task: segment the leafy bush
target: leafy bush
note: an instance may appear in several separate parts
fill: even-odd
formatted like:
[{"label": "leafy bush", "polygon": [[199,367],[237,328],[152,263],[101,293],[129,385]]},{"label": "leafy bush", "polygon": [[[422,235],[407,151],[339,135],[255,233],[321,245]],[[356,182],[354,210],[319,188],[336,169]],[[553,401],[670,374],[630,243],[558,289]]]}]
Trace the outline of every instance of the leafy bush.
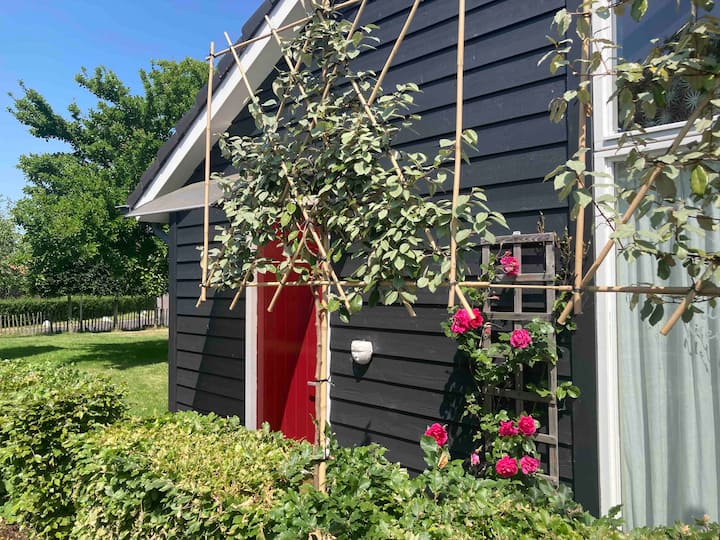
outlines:
[{"label": "leafy bush", "polygon": [[67,476],[74,464],[71,442],[73,435],[89,431],[99,425],[111,423],[120,418],[125,410],[122,393],[104,379],[84,374],[72,368],[43,368],[31,367],[18,361],[0,361],[0,477],[4,486],[1,495],[7,513],[35,527],[39,535],[47,537],[63,536],[72,527],[74,510],[71,498],[71,486]]},{"label": "leafy bush", "polygon": [[290,490],[296,489],[311,476],[313,449],[309,444],[292,441],[266,429],[255,431],[246,430],[237,418],[225,418],[188,412],[166,415],[153,420],[131,420],[81,437],[77,446],[79,465],[74,472],[76,489],[74,495],[77,512],[73,538],[84,539],[107,538],[252,538],[265,533],[269,510]]},{"label": "leafy bush", "polygon": [[487,538],[586,538],[594,535],[598,538],[612,538],[614,532],[605,522],[597,521],[582,512],[566,513],[556,511],[548,505],[531,505],[525,494],[516,489],[515,484],[506,481],[480,480],[466,473],[458,460],[440,468],[434,467],[415,478],[410,478],[406,471],[383,457],[384,449],[376,446],[352,448],[333,448],[333,457],[328,466],[329,495],[323,494],[309,486],[302,486],[300,490],[287,492],[283,504],[273,510],[273,538],[286,539],[306,538],[311,532],[320,538],[454,539]]},{"label": "leafy bush", "polygon": [[[0,299],[0,316],[42,313],[44,318],[53,321],[62,321],[67,319],[68,311],[68,297],[54,298],[45,298],[25,297],[10,299]],[[89,318],[113,315],[116,300],[118,307],[118,313],[128,313],[148,309],[155,309],[155,299],[151,297],[139,296],[122,296],[118,297],[106,296],[88,296],[82,298],[83,306],[83,318]],[[71,297],[72,318],[79,318],[80,297]]]}]

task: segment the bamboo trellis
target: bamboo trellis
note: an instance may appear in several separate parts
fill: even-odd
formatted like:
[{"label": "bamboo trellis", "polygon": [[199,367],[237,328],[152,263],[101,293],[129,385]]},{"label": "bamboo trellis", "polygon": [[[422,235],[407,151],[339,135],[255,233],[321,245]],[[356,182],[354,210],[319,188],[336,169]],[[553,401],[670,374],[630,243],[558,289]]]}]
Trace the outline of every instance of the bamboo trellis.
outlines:
[{"label": "bamboo trellis", "polygon": [[[543,285],[527,283],[506,283],[483,281],[457,281],[457,247],[454,233],[457,228],[457,218],[453,217],[451,222],[449,280],[442,285],[449,288],[448,306],[456,306],[456,296],[471,318],[476,318],[461,288],[489,289],[495,287],[511,289],[540,289],[572,293],[572,298],[557,319],[562,325],[571,313],[581,314],[581,296],[582,292],[650,294],[684,297],[682,302],[660,333],[667,334],[696,296],[720,297],[720,288],[706,285],[703,278],[692,287],[668,287],[651,285],[607,286],[590,286],[591,280],[614,246],[614,240],[608,240],[584,276],[582,270],[582,258],[585,242],[584,212],[580,211],[576,220],[575,249],[575,276],[573,285]],[[327,258],[327,244],[323,232],[315,225],[302,204],[297,204],[303,214],[303,222],[295,221],[303,240],[309,232],[323,261],[319,277],[301,282],[288,281],[304,243],[286,261],[288,266],[280,281],[259,282],[253,279],[255,267],[251,264],[230,305],[234,308],[245,287],[277,287],[267,311],[271,310],[284,287],[308,286],[316,289],[318,344],[316,380],[318,390],[316,443],[327,457],[327,444],[321,420],[327,418],[327,396],[329,386],[327,340],[328,331],[327,296],[330,288],[334,286],[343,302],[349,305],[345,287],[366,285],[362,282],[340,280]],[[212,95],[215,60],[231,53],[250,100],[258,100],[247,77],[238,52],[256,42],[272,39],[283,49],[281,33],[301,26],[313,19],[310,15],[275,28],[266,16],[266,21],[269,31],[234,45],[226,32],[227,48],[215,52],[212,41],[208,57],[209,69],[207,90],[205,152],[204,248],[202,256],[202,282],[198,305],[205,300],[210,277],[208,269],[210,153],[212,145]],[[457,206],[461,185],[465,20],[465,0],[458,0],[455,149],[452,200],[453,215]],[[413,0],[405,22],[382,68],[369,97],[365,98],[356,82],[352,86],[369,120],[376,122],[370,107],[381,91],[381,86],[418,10],[420,0]],[[662,169],[659,163],[651,173],[620,220],[621,224],[629,222]],[[334,4],[335,11],[359,5],[348,38],[356,31],[368,0],[348,0]],[[672,154],[678,149],[706,102],[700,104],[677,135],[667,154]],[[578,148],[586,145],[588,107],[582,106],[579,113]],[[321,461],[316,472],[316,487],[325,490],[325,461]],[[297,197],[291,170],[283,163],[292,199]],[[283,51],[283,57],[289,69],[296,72],[300,67],[300,60],[293,64],[291,58]],[[586,60],[589,54],[588,37],[582,41],[581,60]],[[582,16],[589,17],[589,1],[584,0]],[[401,177],[403,171],[392,155],[391,163]],[[425,232],[431,245],[436,246],[430,230]],[[276,113],[278,120],[285,104],[283,99]],[[325,98],[330,90],[329,81],[322,94]],[[584,187],[582,176],[578,178],[578,190]],[[403,303],[412,317],[414,312],[409,304]],[[712,99],[711,93],[704,100]],[[406,285],[415,285],[411,280]]]}]

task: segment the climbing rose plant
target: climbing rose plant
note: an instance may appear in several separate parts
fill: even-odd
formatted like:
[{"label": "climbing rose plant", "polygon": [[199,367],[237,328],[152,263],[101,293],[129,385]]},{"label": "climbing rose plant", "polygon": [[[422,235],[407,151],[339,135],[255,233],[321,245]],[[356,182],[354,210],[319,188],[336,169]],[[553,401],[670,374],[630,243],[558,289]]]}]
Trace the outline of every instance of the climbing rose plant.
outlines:
[{"label": "climbing rose plant", "polygon": [[[365,294],[369,304],[415,303],[417,289],[435,290],[448,279],[450,269],[449,246],[452,211],[443,165],[454,157],[454,140],[441,140],[435,157],[394,148],[392,143],[419,118],[411,113],[418,86],[409,82],[381,92],[375,101],[367,102],[378,79],[372,71],[355,71],[352,61],[372,45],[371,26],[360,27],[348,37],[352,25],[332,12],[318,7],[312,19],[284,49],[290,62],[301,66],[296,73],[289,70],[278,73],[272,85],[274,97],[263,102],[255,101],[249,107],[258,129],[257,136],[223,136],[219,145],[238,173],[236,179],[220,178],[223,194],[220,204],[230,222],[216,236],[221,246],[210,251],[210,286],[236,288],[252,277],[253,271],[274,274],[279,280],[292,271],[300,283],[328,279],[326,264],[335,265],[338,273],[359,284],[347,286],[350,310],[332,287],[326,307],[346,318],[362,307]],[[465,257],[476,248],[480,240],[493,240],[489,226],[506,226],[503,216],[487,208],[482,190],[474,188],[461,195],[456,209],[459,280],[466,273]],[[277,240],[284,255],[280,261],[264,256],[257,249]],[[327,243],[327,259],[322,258],[312,232]],[[478,136],[470,130],[463,134],[464,143],[474,145]]]}]

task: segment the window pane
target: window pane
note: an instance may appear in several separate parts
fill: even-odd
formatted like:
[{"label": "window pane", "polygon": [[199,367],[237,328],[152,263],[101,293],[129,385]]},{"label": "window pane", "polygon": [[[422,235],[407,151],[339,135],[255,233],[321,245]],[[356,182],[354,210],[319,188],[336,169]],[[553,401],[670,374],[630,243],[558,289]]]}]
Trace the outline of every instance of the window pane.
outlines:
[{"label": "window pane", "polygon": [[[678,4],[677,0],[653,0],[650,4],[647,12],[640,22],[635,22],[630,15],[630,8],[626,9],[624,14],[615,18],[617,44],[619,45],[618,56],[627,61],[644,61],[653,47],[652,39],[659,38],[661,43],[671,37],[673,32],[679,29],[690,18],[690,1],[683,0]],[[646,118],[640,112],[635,120],[644,127],[660,125],[686,120],[697,105],[700,93],[689,86],[684,80],[673,81],[669,94],[668,107],[659,108],[654,118]],[[720,16],[720,2],[710,12],[715,16]],[[705,10],[699,10],[698,15],[707,14]]]},{"label": "window pane", "polygon": [[[659,330],[674,308],[674,304],[666,305],[664,320],[654,327],[640,319],[639,308],[630,310],[630,295],[617,295],[618,364],[620,412],[622,486],[623,515],[629,527],[670,524],[677,520],[688,522],[707,513],[715,520],[720,514],[720,410],[720,314],[705,303],[698,304],[706,313],[695,316],[690,323],[678,322],[667,337],[660,336]],[[618,284],[656,283],[656,266],[652,258],[644,257],[630,263],[620,257],[617,262]],[[704,242],[708,250],[720,250],[720,238],[711,232],[697,242]],[[688,277],[679,271],[671,274],[670,285],[691,286]],[[617,170],[618,179],[622,179],[622,172]],[[720,217],[720,210],[713,217]]]}]

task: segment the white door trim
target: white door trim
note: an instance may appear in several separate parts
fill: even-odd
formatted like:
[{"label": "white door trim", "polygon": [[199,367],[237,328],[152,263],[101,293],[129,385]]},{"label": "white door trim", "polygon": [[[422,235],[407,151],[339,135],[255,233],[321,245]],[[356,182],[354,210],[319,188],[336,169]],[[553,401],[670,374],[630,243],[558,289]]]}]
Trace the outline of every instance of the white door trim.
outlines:
[{"label": "white door trim", "polygon": [[258,386],[257,381],[257,368],[258,364],[257,349],[257,304],[258,292],[256,287],[246,287],[244,292],[245,296],[245,412],[245,426],[249,429],[255,429],[258,427],[257,410],[257,390]]}]

